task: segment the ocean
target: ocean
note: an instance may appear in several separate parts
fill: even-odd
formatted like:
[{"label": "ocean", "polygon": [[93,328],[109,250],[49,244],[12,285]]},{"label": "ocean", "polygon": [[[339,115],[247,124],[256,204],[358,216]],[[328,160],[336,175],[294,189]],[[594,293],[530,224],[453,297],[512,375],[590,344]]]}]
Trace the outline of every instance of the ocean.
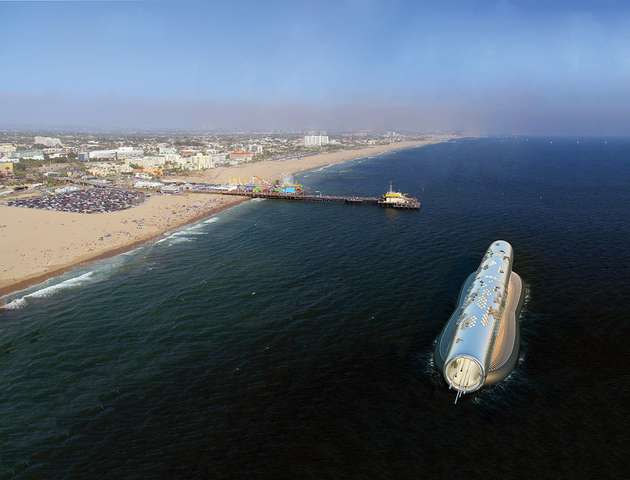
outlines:
[{"label": "ocean", "polygon": [[[392,180],[395,187],[423,200],[420,212],[386,210],[373,207],[252,200],[128,253],[87,265],[8,298],[8,308],[0,312],[0,478],[400,479],[447,478],[624,478],[628,452],[629,356],[630,214],[630,139],[516,138],[465,139],[368,158],[305,173],[299,178],[310,190],[333,194],[380,195]],[[477,268],[488,245],[495,239],[509,240],[515,251],[514,269],[523,278],[526,296],[521,314],[521,354],[515,371],[500,384],[463,397],[457,404],[432,362],[433,342],[454,309],[461,284]]]}]

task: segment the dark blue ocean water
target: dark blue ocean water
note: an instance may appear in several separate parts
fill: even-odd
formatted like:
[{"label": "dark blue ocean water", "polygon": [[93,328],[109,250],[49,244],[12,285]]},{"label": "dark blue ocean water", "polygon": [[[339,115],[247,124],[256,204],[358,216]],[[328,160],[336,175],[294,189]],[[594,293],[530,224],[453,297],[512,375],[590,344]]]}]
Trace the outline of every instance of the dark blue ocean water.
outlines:
[{"label": "dark blue ocean water", "polygon": [[[510,138],[458,141],[366,159],[305,174],[302,179],[309,188],[327,193],[381,194],[389,182],[423,199],[421,212],[398,212],[371,207],[252,201],[130,253],[90,265],[10,298],[10,310],[0,311],[0,477],[5,478],[413,479],[429,478],[623,478],[627,471],[630,334],[630,140],[612,139]],[[525,281],[527,296],[521,316],[522,339],[520,364],[505,382],[465,398],[457,404],[431,363],[432,344],[453,310],[461,283],[477,267],[489,242],[501,238],[513,243],[516,270]]]}]

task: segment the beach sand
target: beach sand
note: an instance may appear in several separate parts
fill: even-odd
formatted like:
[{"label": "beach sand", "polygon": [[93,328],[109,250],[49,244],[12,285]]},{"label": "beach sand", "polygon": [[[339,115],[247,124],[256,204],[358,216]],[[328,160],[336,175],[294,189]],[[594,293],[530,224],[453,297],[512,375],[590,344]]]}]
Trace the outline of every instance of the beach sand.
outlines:
[{"label": "beach sand", "polygon": [[[0,205],[0,296],[22,289],[65,271],[79,264],[120,253],[184,225],[199,220],[225,208],[246,201],[241,197],[227,197],[219,195],[190,193],[175,195],[155,195],[139,206],[126,210],[109,213],[85,214],[32,209]],[[285,175],[405,148],[437,143],[445,138],[437,138],[427,141],[411,141],[315,155],[295,159],[257,162],[235,167],[223,167],[206,171],[199,175],[183,177],[187,181],[221,183],[236,179],[249,181],[253,175],[272,181]]]},{"label": "beach sand", "polygon": [[221,167],[205,171],[199,175],[181,177],[182,180],[198,182],[223,183],[234,181],[241,183],[247,183],[255,176],[270,181],[279,180],[285,175],[290,175],[300,172],[364,157],[373,156],[392,151],[440,142],[442,138],[436,139],[421,141],[409,141],[350,150],[345,150],[329,153],[318,154],[300,158],[283,160],[255,162],[233,167]]},{"label": "beach sand", "polygon": [[176,195],[154,195],[137,207],[110,213],[84,214],[15,207],[0,205],[0,296],[42,281],[51,276],[59,274],[78,264],[119,253],[189,223],[199,220],[228,207],[246,201],[244,197],[227,197],[219,195],[193,193]]}]

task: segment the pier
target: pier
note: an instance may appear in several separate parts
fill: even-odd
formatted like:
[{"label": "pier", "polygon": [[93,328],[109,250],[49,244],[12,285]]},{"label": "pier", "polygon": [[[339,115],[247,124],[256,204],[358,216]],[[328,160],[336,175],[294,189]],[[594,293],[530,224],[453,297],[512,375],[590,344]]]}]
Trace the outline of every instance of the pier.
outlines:
[{"label": "pier", "polygon": [[188,183],[183,186],[185,190],[198,193],[208,193],[255,198],[294,201],[328,203],[340,203],[352,205],[374,205],[389,208],[416,210],[420,209],[421,203],[417,198],[398,192],[393,191],[390,182],[390,190],[380,197],[368,196],[344,195],[327,195],[308,193],[302,189],[302,185],[296,184],[273,185],[267,181],[261,186],[253,184],[241,185],[220,185],[204,183]]},{"label": "pier", "polygon": [[313,202],[331,202],[351,204],[370,204],[377,205],[379,201],[378,197],[343,196],[319,195],[296,193],[268,192],[253,192],[241,190],[213,190],[208,193],[215,193],[224,195],[245,196],[251,198],[259,198],[296,201]]},{"label": "pier", "polygon": [[279,200],[330,203],[341,203],[353,205],[374,205],[389,208],[416,210],[420,208],[420,202],[416,199],[412,197],[408,197],[401,201],[396,203],[387,201],[382,197],[375,197],[353,196],[311,194],[300,192],[293,192],[289,193],[265,190],[261,191],[256,191],[241,189],[218,189],[213,186],[195,184],[190,190],[194,192],[203,193],[211,193],[224,195],[241,196],[252,198],[259,198]]}]

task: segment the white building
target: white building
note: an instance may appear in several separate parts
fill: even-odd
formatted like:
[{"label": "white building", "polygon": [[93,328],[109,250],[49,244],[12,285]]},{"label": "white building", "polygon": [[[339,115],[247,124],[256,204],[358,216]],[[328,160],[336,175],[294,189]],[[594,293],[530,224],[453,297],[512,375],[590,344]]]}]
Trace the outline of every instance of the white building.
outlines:
[{"label": "white building", "polygon": [[111,150],[96,150],[89,152],[89,159],[91,160],[108,159],[116,159],[117,157],[117,150],[113,149],[109,149]]},{"label": "white building", "polygon": [[35,136],[34,140],[34,144],[39,145],[43,145],[47,147],[61,146],[62,144],[60,139],[59,138],[49,137],[39,136]]},{"label": "white building", "polygon": [[186,167],[192,170],[203,170],[211,168],[214,168],[213,157],[209,155],[205,155],[198,153],[190,157],[186,158]]},{"label": "white building", "polygon": [[116,149],[96,150],[89,152],[89,160],[110,159],[117,159],[121,160],[133,158],[140,158],[144,156],[144,150],[137,148],[125,146]]},{"label": "white building", "polygon": [[117,159],[119,160],[140,158],[144,156],[144,150],[137,148],[124,146],[116,149],[96,150],[89,152],[89,159],[92,160]]},{"label": "white building", "polygon": [[136,165],[143,168],[151,168],[162,167],[166,163],[166,159],[161,156],[153,155],[151,156],[145,156],[142,158],[135,159],[129,162],[131,164]]},{"label": "white building", "polygon": [[164,167],[168,164],[182,169],[191,170],[202,170],[212,168],[214,168],[213,156],[199,153],[188,157],[183,157],[176,153],[174,154],[144,156],[143,158],[133,159],[127,161],[131,164],[137,165],[143,168],[151,168]]},{"label": "white building", "polygon": [[87,170],[91,175],[100,177],[112,175],[116,175],[124,173],[130,173],[133,171],[128,164],[123,163],[109,162],[97,162],[89,164]]},{"label": "white building", "polygon": [[0,144],[0,156],[5,155],[5,156],[9,156],[11,154],[16,151],[16,147],[12,144]]},{"label": "white building", "polygon": [[140,158],[130,160],[130,163],[137,165],[143,168],[150,168],[163,167],[167,163],[181,166],[185,165],[185,160],[178,154],[168,154],[164,155],[151,155]]},{"label": "white building", "polygon": [[160,145],[158,148],[159,154],[161,155],[172,154],[176,154],[177,152],[176,148],[170,146],[166,146]]},{"label": "white building", "polygon": [[12,154],[12,158],[13,157],[26,160],[36,160],[40,161],[44,160],[44,155],[42,151],[38,150],[28,150],[26,151],[17,151]]},{"label": "white building", "polygon": [[228,162],[228,153],[223,152],[221,153],[214,153],[211,155],[212,159],[212,163],[214,167],[218,164],[224,164]]},{"label": "white building", "polygon": [[139,181],[134,182],[134,188],[145,189],[160,189],[165,186],[164,185],[163,183],[155,181],[137,180]]},{"label": "white building", "polygon": [[116,148],[117,158],[120,159],[139,158],[144,156],[144,149],[127,146]]},{"label": "white building", "polygon": [[327,135],[305,135],[304,138],[304,147],[320,147],[324,145],[329,145],[329,139]]}]

